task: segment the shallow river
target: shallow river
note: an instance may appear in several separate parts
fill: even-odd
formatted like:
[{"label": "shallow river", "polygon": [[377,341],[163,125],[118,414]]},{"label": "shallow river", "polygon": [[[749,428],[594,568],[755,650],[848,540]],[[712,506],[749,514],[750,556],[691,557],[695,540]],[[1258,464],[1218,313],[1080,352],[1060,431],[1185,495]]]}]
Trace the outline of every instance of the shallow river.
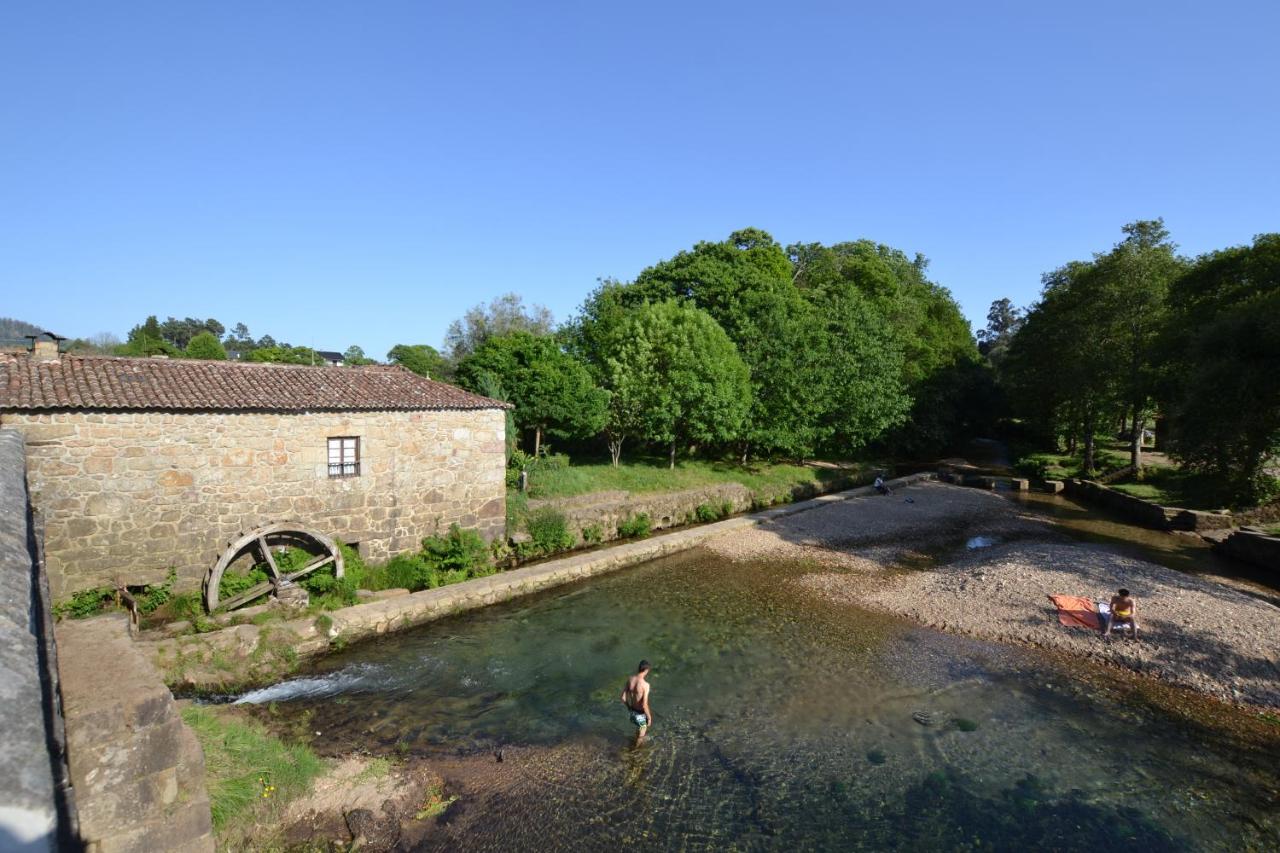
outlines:
[{"label": "shallow river", "polygon": [[[865,849],[1259,850],[1280,848],[1276,756],[1246,751],[1232,736],[1170,714],[1134,695],[1074,675],[1032,652],[950,636],[883,616],[818,601],[790,583],[804,565],[732,564],[697,550],[581,584],[424,626],[335,654],[310,674],[244,697],[272,711],[271,718],[317,731],[316,747],[434,757],[464,795],[421,849],[538,850]],[[649,742],[632,747],[633,729],[618,699],[622,683],[642,656],[653,662],[652,705],[656,719]]]}]

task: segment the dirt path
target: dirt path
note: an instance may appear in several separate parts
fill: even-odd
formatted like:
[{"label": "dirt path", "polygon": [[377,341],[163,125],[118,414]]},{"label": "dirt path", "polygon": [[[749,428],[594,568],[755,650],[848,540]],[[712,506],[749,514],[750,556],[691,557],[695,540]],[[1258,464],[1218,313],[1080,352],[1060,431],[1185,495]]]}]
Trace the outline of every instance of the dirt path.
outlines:
[{"label": "dirt path", "polygon": [[[1280,709],[1280,658],[1275,637],[1280,636],[1280,609],[1259,596],[1125,555],[1112,548],[1074,541],[1048,522],[989,492],[925,482],[896,492],[891,496],[848,500],[710,542],[708,548],[730,559],[810,559],[826,567],[798,581],[818,596],[906,617],[933,627],[990,640],[1035,645],[1122,667],[1233,702]],[[1136,594],[1143,639],[1137,643],[1114,637],[1107,643],[1095,632],[1060,626],[1048,595],[1062,593],[1106,600],[1121,585]],[[997,540],[992,545],[969,550],[965,541],[978,535]]]}]

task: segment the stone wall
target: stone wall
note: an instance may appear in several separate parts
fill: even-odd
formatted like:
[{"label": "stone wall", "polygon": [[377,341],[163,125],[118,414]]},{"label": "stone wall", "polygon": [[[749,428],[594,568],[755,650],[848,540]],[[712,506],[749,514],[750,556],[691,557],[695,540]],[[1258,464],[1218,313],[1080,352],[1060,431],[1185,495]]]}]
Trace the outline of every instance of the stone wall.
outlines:
[{"label": "stone wall", "polygon": [[14,431],[0,430],[0,706],[4,715],[4,732],[0,740],[0,850],[54,850],[57,846],[58,803],[54,767],[61,762],[50,758],[56,720],[49,705],[53,696],[46,658],[47,636],[42,634],[47,608],[38,579],[38,559],[32,548],[33,538],[29,525],[22,436]]},{"label": "stone wall", "polygon": [[1230,513],[1190,510],[1177,507],[1167,507],[1137,498],[1093,481],[1070,479],[1065,482],[1065,492],[1067,496],[1110,509],[1141,525],[1155,529],[1199,532],[1232,528],[1235,523]]},{"label": "stone wall", "polygon": [[[195,589],[231,540],[262,525],[291,521],[359,546],[366,557],[377,560],[417,547],[420,539],[457,523],[490,538],[501,535],[505,527],[504,414],[497,409],[473,411],[359,412],[291,414],[241,413],[80,412],[3,414],[0,422],[25,434],[32,502],[44,521],[47,570],[55,599],[80,589],[121,581],[131,586],[162,581],[170,567],[177,569],[180,589]],[[361,476],[330,479],[327,467],[327,437],[360,436]]]},{"label": "stone wall", "polygon": [[[761,507],[760,497],[747,487],[736,482],[672,492],[634,493],[623,491],[602,492],[563,499],[530,500],[529,507],[530,513],[542,507],[551,507],[563,513],[570,527],[582,542],[582,529],[592,526],[599,528],[603,541],[616,540],[618,523],[642,514],[648,515],[653,530],[666,529],[698,521],[696,514],[700,506],[709,506],[722,516],[725,508],[734,514]],[[870,475],[851,475],[822,484],[815,483],[798,485],[762,501],[766,505],[787,501],[804,500],[828,492],[847,489],[867,480]]]},{"label": "stone wall", "polygon": [[113,615],[81,620],[63,620],[56,629],[62,679],[69,761],[81,839],[88,853],[150,853],[154,851],[182,851],[212,853],[215,848],[203,753],[195,733],[183,722],[172,695],[141,645],[131,638],[126,616]]},{"label": "stone wall", "polygon": [[1280,575],[1280,537],[1269,535],[1260,530],[1246,529],[1233,532],[1230,536],[1215,544],[1214,549],[1232,558],[1251,563]]}]

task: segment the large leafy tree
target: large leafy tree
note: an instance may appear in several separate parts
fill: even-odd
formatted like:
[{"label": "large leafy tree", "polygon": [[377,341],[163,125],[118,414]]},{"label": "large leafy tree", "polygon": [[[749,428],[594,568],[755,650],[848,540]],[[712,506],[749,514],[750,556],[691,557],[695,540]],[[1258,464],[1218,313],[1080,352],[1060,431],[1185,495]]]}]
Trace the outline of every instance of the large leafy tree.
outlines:
[{"label": "large leafy tree", "polygon": [[540,453],[544,433],[569,437],[585,437],[597,434],[603,426],[608,395],[597,386],[584,366],[563,350],[556,338],[518,331],[488,338],[480,346],[457,365],[457,375],[463,386],[481,393],[490,385],[485,376],[495,376],[515,407],[514,415],[518,428],[534,432],[534,454]]},{"label": "large leafy tree", "polygon": [[1069,452],[1083,444],[1083,467],[1087,472],[1095,469],[1095,441],[1101,427],[1121,410],[1123,396],[1115,368],[1117,345],[1114,327],[1110,324],[1105,296],[1108,285],[1097,262],[1074,262],[1044,275],[1042,297],[1030,310],[1011,342],[1004,368],[1016,411],[1044,438],[1066,437]]},{"label": "large leafy tree", "polygon": [[[888,439],[901,452],[929,453],[954,441],[965,418],[943,377],[977,361],[978,353],[968,325],[949,291],[926,278],[927,260],[920,254],[911,259],[899,250],[864,239],[827,246],[815,243],[788,246],[796,287],[829,316],[833,304],[864,318],[867,330],[884,343],[864,347],[863,359],[880,353],[897,364],[897,383],[881,379],[870,389],[879,395],[879,404],[869,407],[866,414],[883,413],[870,422],[881,422],[881,431],[901,425]],[[904,391],[910,410],[904,413],[896,408]],[[852,439],[864,430],[845,430]],[[880,338],[879,327],[886,330],[886,337]],[[838,374],[829,374],[833,382],[838,382]]]},{"label": "large leafy tree", "polygon": [[1097,274],[1094,278],[1096,297],[1102,304],[1098,319],[1103,326],[1098,333],[1106,339],[1109,365],[1117,380],[1120,396],[1132,425],[1130,436],[1131,464],[1136,468],[1141,465],[1142,430],[1150,409],[1158,367],[1155,361],[1157,339],[1165,321],[1165,301],[1170,282],[1185,269],[1185,262],[1179,258],[1161,219],[1136,221],[1123,226],[1125,238],[1108,253],[1095,258]]},{"label": "large leafy tree", "polygon": [[992,365],[997,365],[1003,358],[1012,339],[1023,319],[1025,313],[1014,305],[1009,298],[1005,297],[993,301],[988,311],[986,327],[977,331],[975,336],[979,342],[979,350]]},{"label": "large leafy tree", "polygon": [[1216,475],[1232,499],[1251,503],[1272,493],[1276,481],[1265,472],[1269,461],[1280,454],[1280,234],[1258,235],[1251,244],[1204,255],[1170,287],[1168,320],[1162,341],[1164,372],[1160,395],[1172,421],[1172,449],[1185,463]]},{"label": "large leafy tree", "polygon": [[673,469],[680,444],[728,442],[737,436],[751,405],[750,373],[729,337],[710,315],[689,304],[672,300],[658,303],[646,303],[629,312],[621,326],[616,346],[607,360],[606,371],[612,396],[607,429],[619,449],[626,430],[633,429],[644,439],[668,447],[670,465]]},{"label": "large leafy tree", "polygon": [[386,355],[389,364],[398,364],[419,375],[430,378],[440,378],[445,375],[445,359],[435,348],[424,344],[397,344],[390,349]]}]

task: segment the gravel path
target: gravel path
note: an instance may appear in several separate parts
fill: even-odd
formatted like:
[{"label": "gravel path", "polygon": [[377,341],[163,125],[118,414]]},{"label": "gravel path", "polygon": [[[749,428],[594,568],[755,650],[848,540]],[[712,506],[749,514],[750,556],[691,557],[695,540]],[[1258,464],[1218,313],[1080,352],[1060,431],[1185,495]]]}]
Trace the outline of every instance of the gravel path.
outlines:
[{"label": "gravel path", "polygon": [[[1111,548],[1072,540],[1046,521],[1024,513],[1016,504],[987,492],[925,482],[884,496],[844,501],[710,542],[708,548],[729,559],[807,559],[829,569],[804,576],[799,583],[826,599],[892,613],[940,629],[995,641],[1027,644],[1069,652],[1088,659],[1118,665],[1229,701],[1280,709],[1280,608],[1247,592],[1124,555]],[[1059,625],[1049,594],[1073,594],[1105,600],[1121,585],[1136,593],[1142,640],[1138,643],[1115,637],[1105,642],[1097,633]],[[991,547],[966,548],[967,539],[981,535],[998,540]]]}]

